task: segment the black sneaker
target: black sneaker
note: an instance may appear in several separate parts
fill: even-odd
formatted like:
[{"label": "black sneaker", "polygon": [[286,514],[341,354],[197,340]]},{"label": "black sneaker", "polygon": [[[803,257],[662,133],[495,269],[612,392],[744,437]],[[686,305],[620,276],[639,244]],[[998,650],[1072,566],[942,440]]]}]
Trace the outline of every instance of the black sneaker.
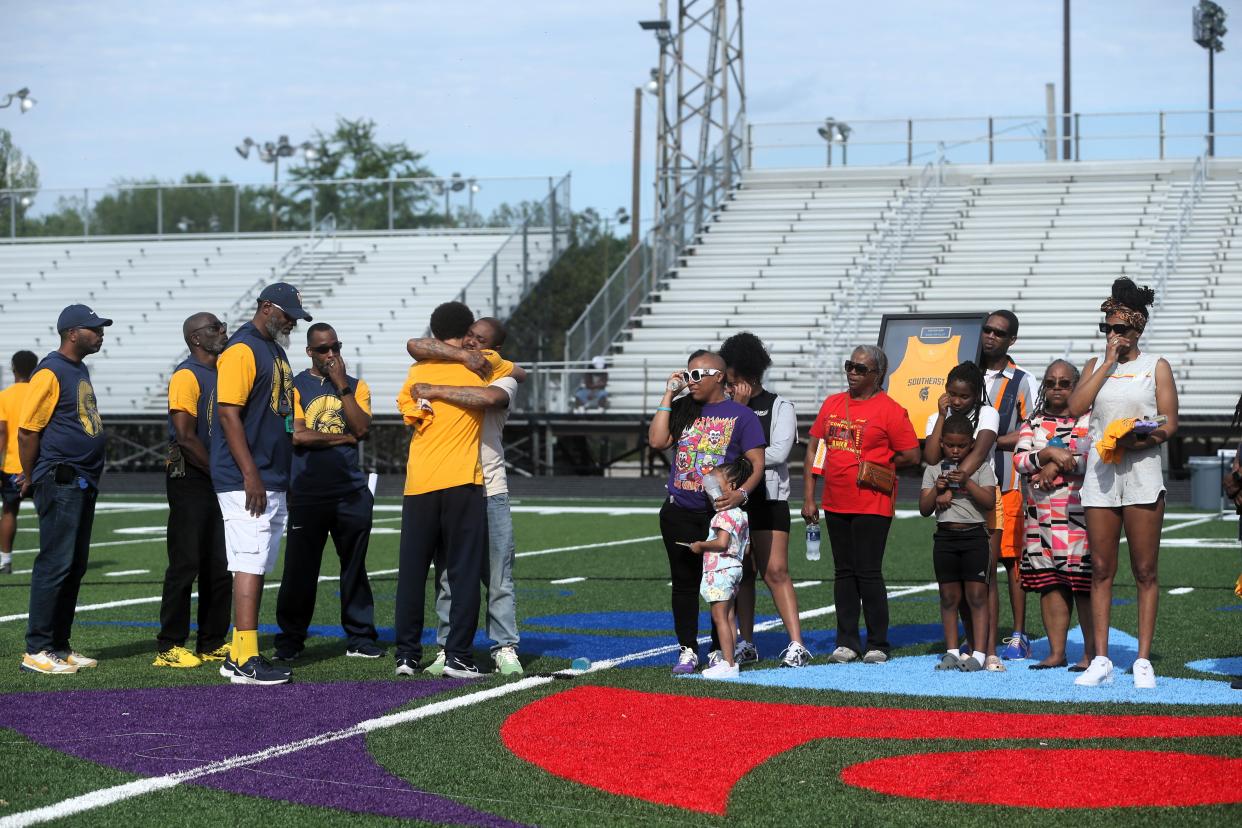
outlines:
[{"label": "black sneaker", "polygon": [[364,641],[347,649],[346,656],[373,659],[382,657],[385,651],[372,641]]},{"label": "black sneaker", "polygon": [[395,672],[397,676],[414,676],[418,671],[418,663],[417,659],[406,657],[397,657]]},{"label": "black sneaker", "polygon": [[447,657],[443,671],[443,675],[449,676],[455,678],[477,678],[482,675],[478,667],[471,663],[467,663],[456,657]]},{"label": "black sneaker", "polygon": [[[243,665],[233,665],[233,671],[230,680],[233,684],[276,685],[291,682],[292,674],[291,669],[274,666],[260,655],[250,657]],[[227,659],[225,664],[232,664]],[[223,666],[221,671],[223,675]]]},{"label": "black sneaker", "polygon": [[222,677],[230,679],[234,676],[238,674],[238,669],[236,663],[232,660],[231,653],[226,655],[219,669],[219,673]]},{"label": "black sneaker", "polygon": [[291,663],[298,659],[301,651],[289,648],[277,648],[273,654],[272,661]]}]

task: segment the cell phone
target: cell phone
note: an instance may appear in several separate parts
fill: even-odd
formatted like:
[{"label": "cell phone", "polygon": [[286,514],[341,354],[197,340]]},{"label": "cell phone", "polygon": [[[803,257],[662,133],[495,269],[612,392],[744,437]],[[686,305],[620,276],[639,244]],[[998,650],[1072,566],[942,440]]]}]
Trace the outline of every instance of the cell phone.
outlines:
[{"label": "cell phone", "polygon": [[[958,468],[958,464],[950,461],[942,461],[940,466],[942,475],[955,470]],[[960,485],[950,481],[948,485],[950,489],[959,489]]]},{"label": "cell phone", "polygon": [[677,541],[679,542],[674,542],[678,545],[684,546],[685,547],[690,548],[692,547],[692,543],[688,542],[683,542]]},{"label": "cell phone", "polygon": [[1167,423],[1167,415],[1156,415],[1154,416],[1141,419],[1136,421],[1133,428],[1133,432],[1137,434],[1147,435]]}]

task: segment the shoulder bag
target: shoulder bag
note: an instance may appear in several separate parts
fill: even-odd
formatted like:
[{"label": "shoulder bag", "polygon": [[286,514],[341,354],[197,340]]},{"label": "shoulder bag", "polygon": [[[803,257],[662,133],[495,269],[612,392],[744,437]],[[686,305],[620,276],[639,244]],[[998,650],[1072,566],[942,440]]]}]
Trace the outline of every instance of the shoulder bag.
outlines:
[{"label": "shoulder bag", "polygon": [[891,494],[895,488],[896,480],[895,470],[885,465],[862,459],[862,432],[855,433],[851,416],[849,412],[849,401],[847,395],[846,406],[847,427],[854,440],[856,450],[859,460],[859,470],[856,483],[862,488],[866,488],[886,494]]}]

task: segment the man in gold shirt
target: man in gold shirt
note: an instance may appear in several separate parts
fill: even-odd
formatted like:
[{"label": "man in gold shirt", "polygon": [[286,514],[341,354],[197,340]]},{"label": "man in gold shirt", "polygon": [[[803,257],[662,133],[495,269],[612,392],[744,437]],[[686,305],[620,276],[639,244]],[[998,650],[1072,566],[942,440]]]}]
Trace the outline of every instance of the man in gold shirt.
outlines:
[{"label": "man in gold shirt", "polygon": [[11,365],[14,377],[14,383],[0,392],[0,499],[3,511],[0,515],[0,574],[12,574],[12,551],[17,525],[17,516],[20,508],[22,484],[24,480],[18,446],[18,420],[29,389],[29,380],[39,362],[37,357],[32,351],[22,350],[13,355]]},{"label": "man in gold shirt", "polygon": [[[487,515],[480,455],[484,412],[441,400],[430,402],[414,398],[410,389],[417,384],[481,387],[512,372],[514,366],[492,351],[472,352],[482,358],[477,374],[446,349],[443,359],[423,360],[412,366],[396,402],[407,424],[413,426],[404,494],[395,615],[397,675],[415,675],[421,656],[427,574],[433,561],[440,560],[447,574],[452,598],[443,674],[461,679],[481,675],[473,660],[472,645],[478,622],[480,602],[480,580],[486,552]],[[430,318],[434,338],[457,351],[474,320],[471,310],[460,302],[448,302],[437,307]]]}]

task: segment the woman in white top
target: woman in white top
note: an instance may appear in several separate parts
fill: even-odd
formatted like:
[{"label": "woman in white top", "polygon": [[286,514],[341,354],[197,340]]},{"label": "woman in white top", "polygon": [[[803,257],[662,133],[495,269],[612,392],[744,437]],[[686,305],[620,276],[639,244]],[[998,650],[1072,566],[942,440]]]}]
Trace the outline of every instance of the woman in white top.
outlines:
[{"label": "woman in white top", "polygon": [[[1088,454],[1082,496],[1093,563],[1091,604],[1097,655],[1074,683],[1089,687],[1112,682],[1113,666],[1107,655],[1113,581],[1116,571],[1121,530],[1124,526],[1138,597],[1139,653],[1132,669],[1135,688],[1155,688],[1155,674],[1149,659],[1156,621],[1158,598],[1157,561],[1165,507],[1165,490],[1159,445],[1168,441],[1178,429],[1178,397],[1170,366],[1164,358],[1141,352],[1137,344],[1147,323],[1154,292],[1125,278],[1114,281],[1110,298],[1100,306],[1106,318],[1099,328],[1108,336],[1103,360],[1090,359],[1069,402],[1069,414],[1078,417],[1090,410],[1089,430],[1095,449]],[[1168,420],[1153,430],[1130,430],[1115,442],[1122,456],[1113,463],[1103,462],[1098,446],[1112,423],[1130,418],[1149,419],[1161,414]]]}]

